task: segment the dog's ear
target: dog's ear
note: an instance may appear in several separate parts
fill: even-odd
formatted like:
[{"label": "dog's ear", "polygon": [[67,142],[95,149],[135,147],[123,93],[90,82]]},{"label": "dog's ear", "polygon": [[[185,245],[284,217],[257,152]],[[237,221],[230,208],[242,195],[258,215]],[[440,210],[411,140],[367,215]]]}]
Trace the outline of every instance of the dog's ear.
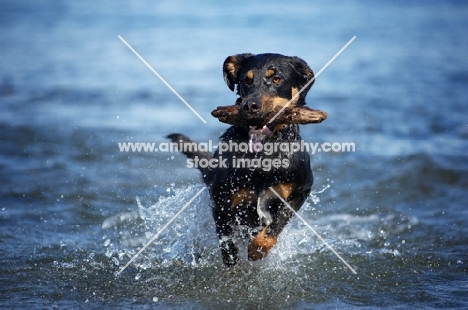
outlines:
[{"label": "dog's ear", "polygon": [[239,82],[238,77],[238,73],[244,61],[254,55],[249,53],[239,54],[227,57],[223,64],[223,73],[224,79],[231,91],[234,91],[235,87]]},{"label": "dog's ear", "polygon": [[[306,84],[307,86],[301,93],[298,100],[297,104],[298,106],[305,105],[305,98],[307,93],[315,82],[314,74],[312,70],[305,61],[298,57],[291,57],[291,64],[295,70],[297,74],[296,82],[300,91]],[[308,86],[307,83],[313,79],[313,80]]]}]

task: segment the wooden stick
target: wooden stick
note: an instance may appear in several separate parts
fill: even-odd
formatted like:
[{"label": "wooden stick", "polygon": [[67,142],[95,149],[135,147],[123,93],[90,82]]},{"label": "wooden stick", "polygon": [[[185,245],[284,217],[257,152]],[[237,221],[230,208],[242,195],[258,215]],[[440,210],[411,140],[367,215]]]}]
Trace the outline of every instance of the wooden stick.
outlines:
[{"label": "wooden stick", "polygon": [[[233,105],[229,106],[218,106],[211,114],[221,122],[233,125],[237,125],[241,126],[245,125],[256,126],[264,125],[280,111],[282,107],[277,107],[267,114],[259,113],[250,113],[246,112],[237,105]],[[273,124],[300,124],[319,123],[327,118],[327,113],[319,110],[314,110],[304,106],[299,107],[287,107],[274,119]]]}]

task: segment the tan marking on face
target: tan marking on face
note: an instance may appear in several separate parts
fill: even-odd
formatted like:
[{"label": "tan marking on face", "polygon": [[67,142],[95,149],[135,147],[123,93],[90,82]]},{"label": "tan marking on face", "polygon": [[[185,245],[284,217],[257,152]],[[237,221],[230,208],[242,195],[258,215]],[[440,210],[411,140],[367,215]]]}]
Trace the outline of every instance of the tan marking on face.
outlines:
[{"label": "tan marking on face", "polygon": [[279,106],[282,107],[285,105],[286,105],[289,100],[285,98],[277,97],[271,97],[264,95],[261,100],[262,107],[262,111],[264,112],[268,112]]},{"label": "tan marking on face", "polygon": [[248,259],[255,261],[261,259],[267,256],[269,252],[277,242],[277,236],[270,236],[266,234],[267,226],[263,230],[251,239],[248,246]]},{"label": "tan marking on face", "polygon": [[246,75],[247,79],[248,79],[252,80],[254,77],[254,73],[251,69],[250,71],[248,71]]},{"label": "tan marking on face", "polygon": [[293,99],[289,105],[290,106],[294,106],[296,105],[298,100],[299,100],[299,96],[298,96],[294,98],[294,97],[299,91],[298,88],[294,87],[292,87],[291,91],[292,97]]},{"label": "tan marking on face", "polygon": [[292,92],[292,97],[293,97],[299,92],[298,89],[299,88],[293,87],[292,86],[291,94]]},{"label": "tan marking on face", "polygon": [[243,188],[236,192],[231,196],[231,209],[235,209],[237,207],[241,205],[244,205],[258,201],[257,200],[257,193],[247,188]]},{"label": "tan marking on face", "polygon": [[285,200],[287,200],[291,194],[294,188],[294,184],[292,183],[279,183],[281,184],[274,185],[272,188]]},{"label": "tan marking on face", "polygon": [[265,77],[268,78],[272,77],[275,73],[275,71],[271,69],[267,70],[265,73]]}]

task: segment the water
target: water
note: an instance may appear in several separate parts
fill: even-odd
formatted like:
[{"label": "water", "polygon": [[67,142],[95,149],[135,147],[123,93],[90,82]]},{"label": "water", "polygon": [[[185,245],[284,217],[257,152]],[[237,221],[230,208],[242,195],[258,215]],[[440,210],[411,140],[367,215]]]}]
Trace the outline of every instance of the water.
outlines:
[{"label": "water", "polygon": [[[467,4],[456,1],[440,2],[376,3],[371,1],[326,3],[280,2],[257,3],[243,2],[203,4],[141,1],[125,4],[62,1],[58,4],[45,1],[4,1],[0,18],[1,49],[0,66],[0,307],[11,308],[279,308],[468,308],[468,266],[468,155],[467,90],[468,75]],[[308,105],[328,112],[329,117],[323,124],[302,126],[302,137],[309,142],[355,142],[355,153],[317,153],[312,156],[315,195],[310,197],[299,214],[357,271],[356,276],[296,217],[286,229],[267,259],[251,263],[243,251],[240,265],[230,270],[222,266],[206,189],[120,276],[115,275],[203,186],[198,170],[186,168],[185,157],[174,153],[121,153],[118,142],[163,142],[166,134],[180,131],[199,141],[215,140],[227,128],[208,113],[218,105],[231,104],[235,99],[222,80],[221,64],[228,55],[245,52],[274,52],[303,57],[316,72],[354,35],[357,39],[320,75],[307,98]],[[203,124],[118,38],[119,34],[132,46],[208,121]]]}]

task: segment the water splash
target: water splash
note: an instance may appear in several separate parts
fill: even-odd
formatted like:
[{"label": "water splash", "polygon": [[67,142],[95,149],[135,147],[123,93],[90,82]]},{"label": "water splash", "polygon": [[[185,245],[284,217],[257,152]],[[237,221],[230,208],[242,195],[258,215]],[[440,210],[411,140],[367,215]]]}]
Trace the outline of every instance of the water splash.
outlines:
[{"label": "water splash", "polygon": [[[152,268],[179,265],[195,267],[222,267],[214,223],[211,212],[212,204],[208,192],[204,191],[142,254],[132,265],[141,272]],[[114,228],[118,232],[114,238],[108,234],[103,238],[106,255],[114,266],[123,265],[167,223],[180,209],[190,199],[200,190],[200,186],[177,187],[171,186],[168,191],[172,194],[168,196],[163,195],[158,198],[157,202],[146,205],[136,196],[137,210],[110,217],[104,221],[102,226],[107,229]],[[399,232],[416,223],[413,219],[405,220],[396,216],[383,218],[375,214],[364,216],[358,216],[345,213],[318,216],[311,204],[316,204],[319,200],[316,195],[322,194],[331,187],[330,183],[323,186],[321,190],[313,191],[299,213],[335,249],[341,253],[355,253],[362,252],[363,244],[381,242],[384,250],[391,249],[393,244],[387,239],[388,231]],[[241,234],[236,237],[241,257],[240,266],[261,266],[277,269],[286,264],[291,268],[290,263],[298,262],[305,257],[316,257],[328,251],[321,241],[314,236],[303,222],[294,217],[279,237],[278,242],[265,260],[258,262],[248,262],[246,250],[248,240],[242,239]],[[405,224],[395,226],[396,222]]]},{"label": "water splash", "polygon": [[[189,265],[204,264],[211,257],[211,253],[218,251],[214,225],[211,213],[211,203],[208,193],[204,191],[181,213],[167,229],[163,231],[153,243],[141,254],[134,264],[141,269],[146,269],[156,266],[166,266],[178,262]],[[137,211],[111,217],[103,222],[103,228],[109,228],[114,227],[118,229],[118,235],[120,246],[111,247],[112,242],[106,241],[107,249],[107,255],[113,258],[120,256],[124,261],[128,261],[136,252],[135,247],[140,248],[150,240],[188,201],[194,197],[201,187],[197,186],[189,186],[184,188],[169,188],[170,196],[161,196],[156,203],[146,206],[142,202],[140,198],[136,196]],[[133,248],[122,251],[121,246]]]},{"label": "water splash", "polygon": [[[321,194],[331,187],[330,183],[332,183],[334,182],[329,180],[328,178],[327,181],[328,183],[325,185],[323,185],[321,190],[312,190],[309,196],[313,203],[316,205],[320,202],[320,198],[316,195],[319,194]],[[307,204],[306,206],[303,206],[303,208],[305,207],[308,211],[310,208],[311,207]]]}]

